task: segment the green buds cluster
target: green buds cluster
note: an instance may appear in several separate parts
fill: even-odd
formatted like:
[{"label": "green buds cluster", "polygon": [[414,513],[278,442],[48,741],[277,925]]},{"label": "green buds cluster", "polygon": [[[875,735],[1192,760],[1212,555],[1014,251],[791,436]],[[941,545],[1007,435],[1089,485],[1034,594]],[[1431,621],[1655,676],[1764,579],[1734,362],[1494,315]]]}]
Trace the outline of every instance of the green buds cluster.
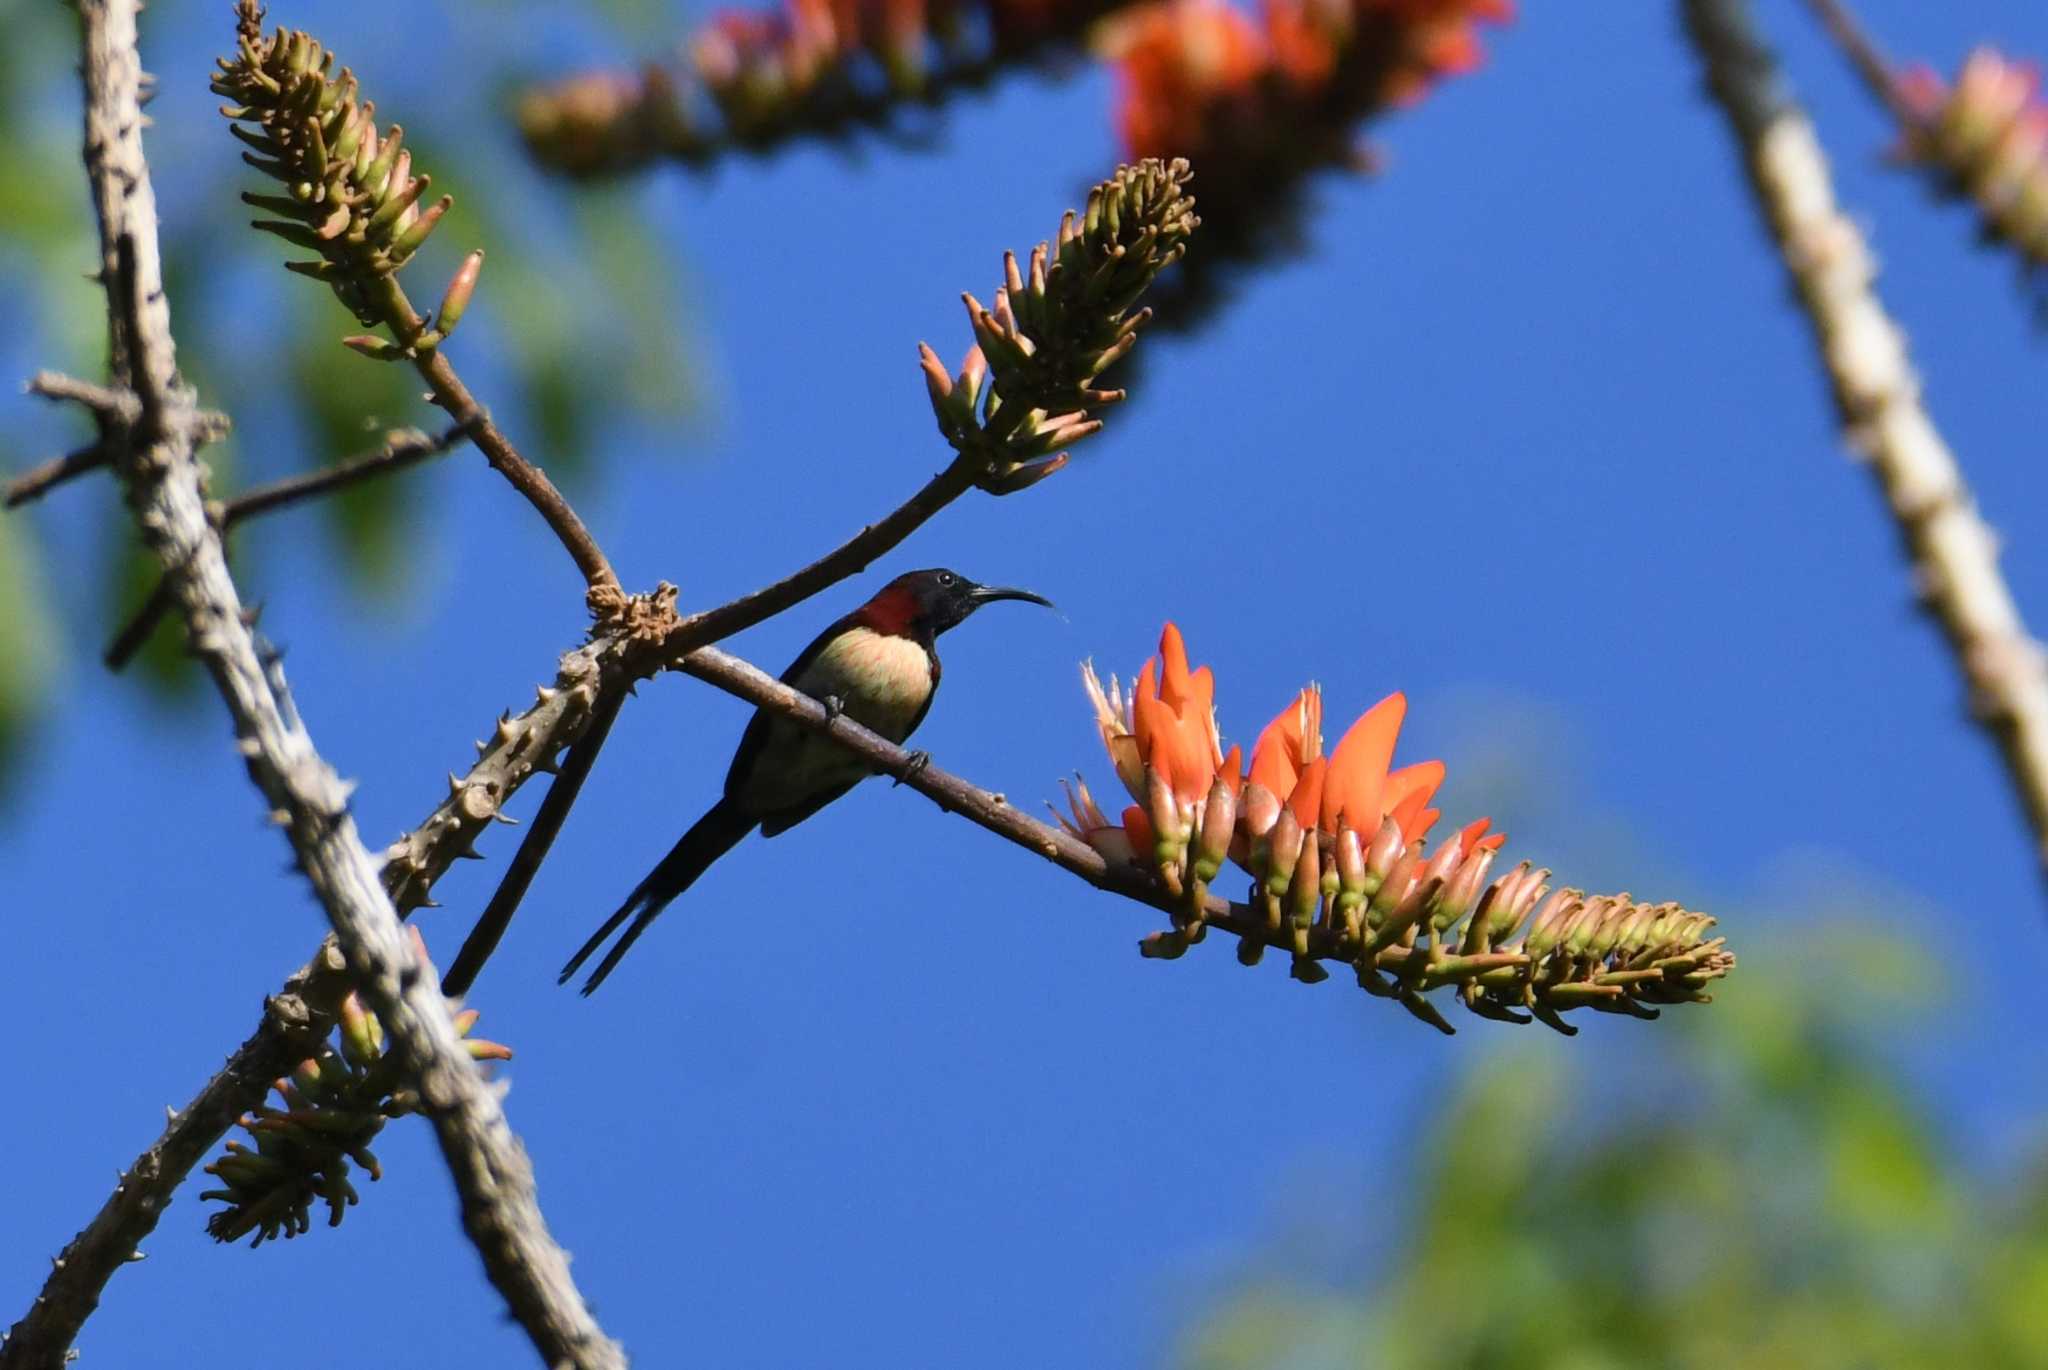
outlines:
[{"label": "green buds cluster", "polygon": [[235,136],[248,145],[243,160],[281,184],[284,194],[243,194],[243,201],[271,215],[252,224],[318,256],[318,260],[287,261],[286,268],[325,282],[364,326],[389,325],[398,341],[353,337],[347,344],[375,358],[397,360],[438,344],[457,323],[474,288],[482,253],[472,253],[452,282],[436,319],[420,322],[394,286],[393,275],[423,244],[452,204],[452,196],[425,199],[432,177],[415,173],[397,124],[379,134],[372,101],[360,100],[357,80],[347,68],[333,76],[334,55],[304,31],[277,30],[264,37],[262,5],[255,0],[242,0],[237,9],[237,52],[220,61],[210,89],[233,102],[221,108]]},{"label": "green buds cluster", "polygon": [[920,345],[921,362],[939,429],[956,451],[979,467],[976,484],[993,494],[1012,494],[1052,474],[1067,462],[1065,449],[1101,428],[1092,412],[1124,398],[1124,391],[1098,387],[1096,378],[1131,350],[1150,312],[1135,306],[1160,271],[1184,255],[1188,238],[1200,224],[1186,189],[1191,173],[1186,161],[1148,161],[1125,167],[1091,191],[1085,212],[1065,215],[1054,243],[1040,243],[1023,267],[1013,254],[1005,254],[1005,282],[987,308],[970,293],[963,297],[976,342],[958,373],[949,375],[932,348]]},{"label": "green buds cluster", "polygon": [[[401,1076],[387,1049],[382,1025],[352,994],[343,1001],[334,1045],[325,1045],[274,1086],[280,1106],[262,1106],[239,1121],[254,1143],[226,1142],[226,1153],[203,1169],[222,1185],[199,1196],[226,1204],[207,1218],[207,1233],[223,1243],[253,1235],[251,1245],[309,1231],[313,1203],[326,1203],[329,1227],[340,1224],[345,1208],[359,1200],[350,1178],[352,1161],[374,1180],[381,1178],[380,1164],[369,1146],[388,1120],[418,1110],[418,1096],[401,1085]],[[473,1060],[509,1060],[511,1051],[498,1043],[468,1038],[480,1015],[467,1009],[453,1020]]]}]

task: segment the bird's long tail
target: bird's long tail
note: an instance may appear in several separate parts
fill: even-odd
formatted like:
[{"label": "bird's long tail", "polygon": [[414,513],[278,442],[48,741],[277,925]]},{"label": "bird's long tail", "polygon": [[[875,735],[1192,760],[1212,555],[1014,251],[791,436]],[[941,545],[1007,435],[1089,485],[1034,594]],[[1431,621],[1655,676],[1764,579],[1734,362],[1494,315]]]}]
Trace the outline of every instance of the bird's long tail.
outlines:
[{"label": "bird's long tail", "polygon": [[586,997],[598,988],[655,918],[711,865],[754,829],[758,821],[745,815],[729,800],[722,800],[703,815],[561,970],[557,983],[566,983],[578,969],[630,916],[631,925],[598,965],[581,989]]}]

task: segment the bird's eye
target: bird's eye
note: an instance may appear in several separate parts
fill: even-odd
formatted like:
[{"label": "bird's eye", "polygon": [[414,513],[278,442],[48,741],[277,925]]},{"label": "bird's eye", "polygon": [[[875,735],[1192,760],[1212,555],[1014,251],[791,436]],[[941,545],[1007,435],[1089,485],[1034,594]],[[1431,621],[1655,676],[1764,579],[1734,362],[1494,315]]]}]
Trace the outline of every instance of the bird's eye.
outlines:
[{"label": "bird's eye", "polygon": [[938,584],[942,586],[950,586],[955,583],[956,578],[951,572],[942,572],[937,578]]}]

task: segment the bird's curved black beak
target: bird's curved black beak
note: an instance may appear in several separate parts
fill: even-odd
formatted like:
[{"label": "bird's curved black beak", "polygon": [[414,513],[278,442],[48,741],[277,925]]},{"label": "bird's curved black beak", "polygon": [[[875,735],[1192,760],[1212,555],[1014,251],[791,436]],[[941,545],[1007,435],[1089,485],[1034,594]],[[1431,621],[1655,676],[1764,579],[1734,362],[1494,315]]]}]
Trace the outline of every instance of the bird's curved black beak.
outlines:
[{"label": "bird's curved black beak", "polygon": [[976,607],[993,602],[1007,600],[1030,602],[1058,611],[1052,601],[1034,592],[1019,588],[976,585],[967,592],[967,600]]}]

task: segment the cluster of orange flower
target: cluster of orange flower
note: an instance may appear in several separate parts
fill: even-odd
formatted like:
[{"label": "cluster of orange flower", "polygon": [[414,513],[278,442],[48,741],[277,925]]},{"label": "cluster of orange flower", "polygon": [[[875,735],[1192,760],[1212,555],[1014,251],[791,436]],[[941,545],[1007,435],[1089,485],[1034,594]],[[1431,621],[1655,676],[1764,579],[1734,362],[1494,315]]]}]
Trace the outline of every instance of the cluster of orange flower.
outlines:
[{"label": "cluster of orange flower", "polygon": [[840,135],[862,124],[886,124],[908,103],[937,101],[949,88],[979,83],[1000,67],[1033,59],[1054,44],[1077,44],[1090,25],[1128,0],[782,0],[777,9],[721,11],[689,39],[682,76],[656,65],[640,73],[591,72],[525,94],[518,115],[529,148],[547,165],[577,174],[629,169],[661,157],[706,161],[732,146],[765,148],[800,134]]},{"label": "cluster of orange flower", "polygon": [[1301,197],[1311,175],[1327,168],[1369,166],[1359,141],[1359,124],[1376,114],[1419,100],[1439,79],[1471,70],[1482,60],[1477,25],[1511,18],[1511,0],[1261,0],[1256,16],[1224,0],[1156,0],[1125,11],[1103,27],[1100,47],[1113,63],[1118,87],[1117,124],[1130,155],[1151,155],[1162,149],[1191,160],[1203,198],[1208,245],[1178,288],[1181,298],[1158,303],[1170,325],[1200,312],[1215,292],[1217,268],[1287,250],[1300,238]]},{"label": "cluster of orange flower", "polygon": [[[1266,0],[1258,18],[1219,0],[854,0],[783,0],[777,9],[720,12],[689,40],[684,81],[657,66],[639,74],[590,73],[526,95],[519,114],[529,145],[548,164],[577,172],[623,169],[662,155],[690,160],[711,157],[725,145],[763,146],[802,132],[827,133],[886,119],[904,102],[935,99],[949,86],[978,81],[1000,67],[1040,55],[1052,44],[1078,44],[1103,17],[1100,48],[1116,67],[1121,90],[1118,121],[1130,158],[1189,156],[1211,195],[1275,157],[1284,166],[1322,165],[1348,158],[1355,120],[1375,110],[1416,100],[1440,77],[1469,70],[1480,61],[1475,22],[1507,20],[1512,0]],[[701,89],[718,118],[692,109],[692,93]]]},{"label": "cluster of orange flower", "polygon": [[1378,702],[1347,729],[1332,752],[1323,750],[1320,689],[1306,688],[1258,734],[1247,771],[1238,746],[1224,753],[1214,716],[1214,675],[1208,667],[1190,670],[1180,632],[1170,622],[1128,694],[1083,668],[1104,745],[1133,803],[1112,824],[1081,780],[1071,787],[1061,825],[1113,863],[1150,871],[1179,907],[1174,928],[1145,940],[1147,956],[1175,958],[1204,937],[1208,888],[1230,860],[1251,876],[1251,906],[1267,937],[1243,936],[1239,959],[1256,962],[1267,940],[1292,947],[1294,977],[1312,982],[1326,978],[1320,956],[1352,962],[1365,988],[1399,998],[1420,1017],[1449,1030],[1419,992],[1455,981],[1466,1004],[1484,1016],[1524,1021],[1522,1008],[1558,1027],[1557,1012],[1580,1005],[1651,1016],[1644,1004],[1706,999],[1701,989],[1734,965],[1719,939],[1706,939],[1714,919],[1670,904],[1642,905],[1623,895],[1589,897],[1581,890],[1548,888],[1549,873],[1525,863],[1489,882],[1490,870],[1505,839],[1482,817],[1456,830],[1430,852],[1427,839],[1441,813],[1432,803],[1446,773],[1440,760],[1391,767],[1407,701],[1398,692]]},{"label": "cluster of orange flower", "polygon": [[1223,0],[1167,0],[1130,9],[1106,29],[1105,49],[1116,65],[1120,90],[1118,124],[1130,155],[1186,155],[1206,184],[1255,171],[1248,159],[1274,152],[1289,160],[1304,139],[1350,141],[1352,122],[1367,113],[1419,100],[1436,79],[1473,70],[1481,61],[1477,21],[1506,22],[1512,15],[1511,0],[1264,0],[1256,18]]},{"label": "cluster of orange flower", "polygon": [[1929,68],[1919,67],[1902,72],[1894,85],[1918,122],[1908,128],[1903,154],[1909,160],[1934,167],[1978,205],[1989,232],[2017,249],[2030,263],[2048,264],[2048,106],[2039,99],[2040,72],[2034,64],[2010,61],[1988,48],[1978,48],[1964,63],[1953,88]]}]

